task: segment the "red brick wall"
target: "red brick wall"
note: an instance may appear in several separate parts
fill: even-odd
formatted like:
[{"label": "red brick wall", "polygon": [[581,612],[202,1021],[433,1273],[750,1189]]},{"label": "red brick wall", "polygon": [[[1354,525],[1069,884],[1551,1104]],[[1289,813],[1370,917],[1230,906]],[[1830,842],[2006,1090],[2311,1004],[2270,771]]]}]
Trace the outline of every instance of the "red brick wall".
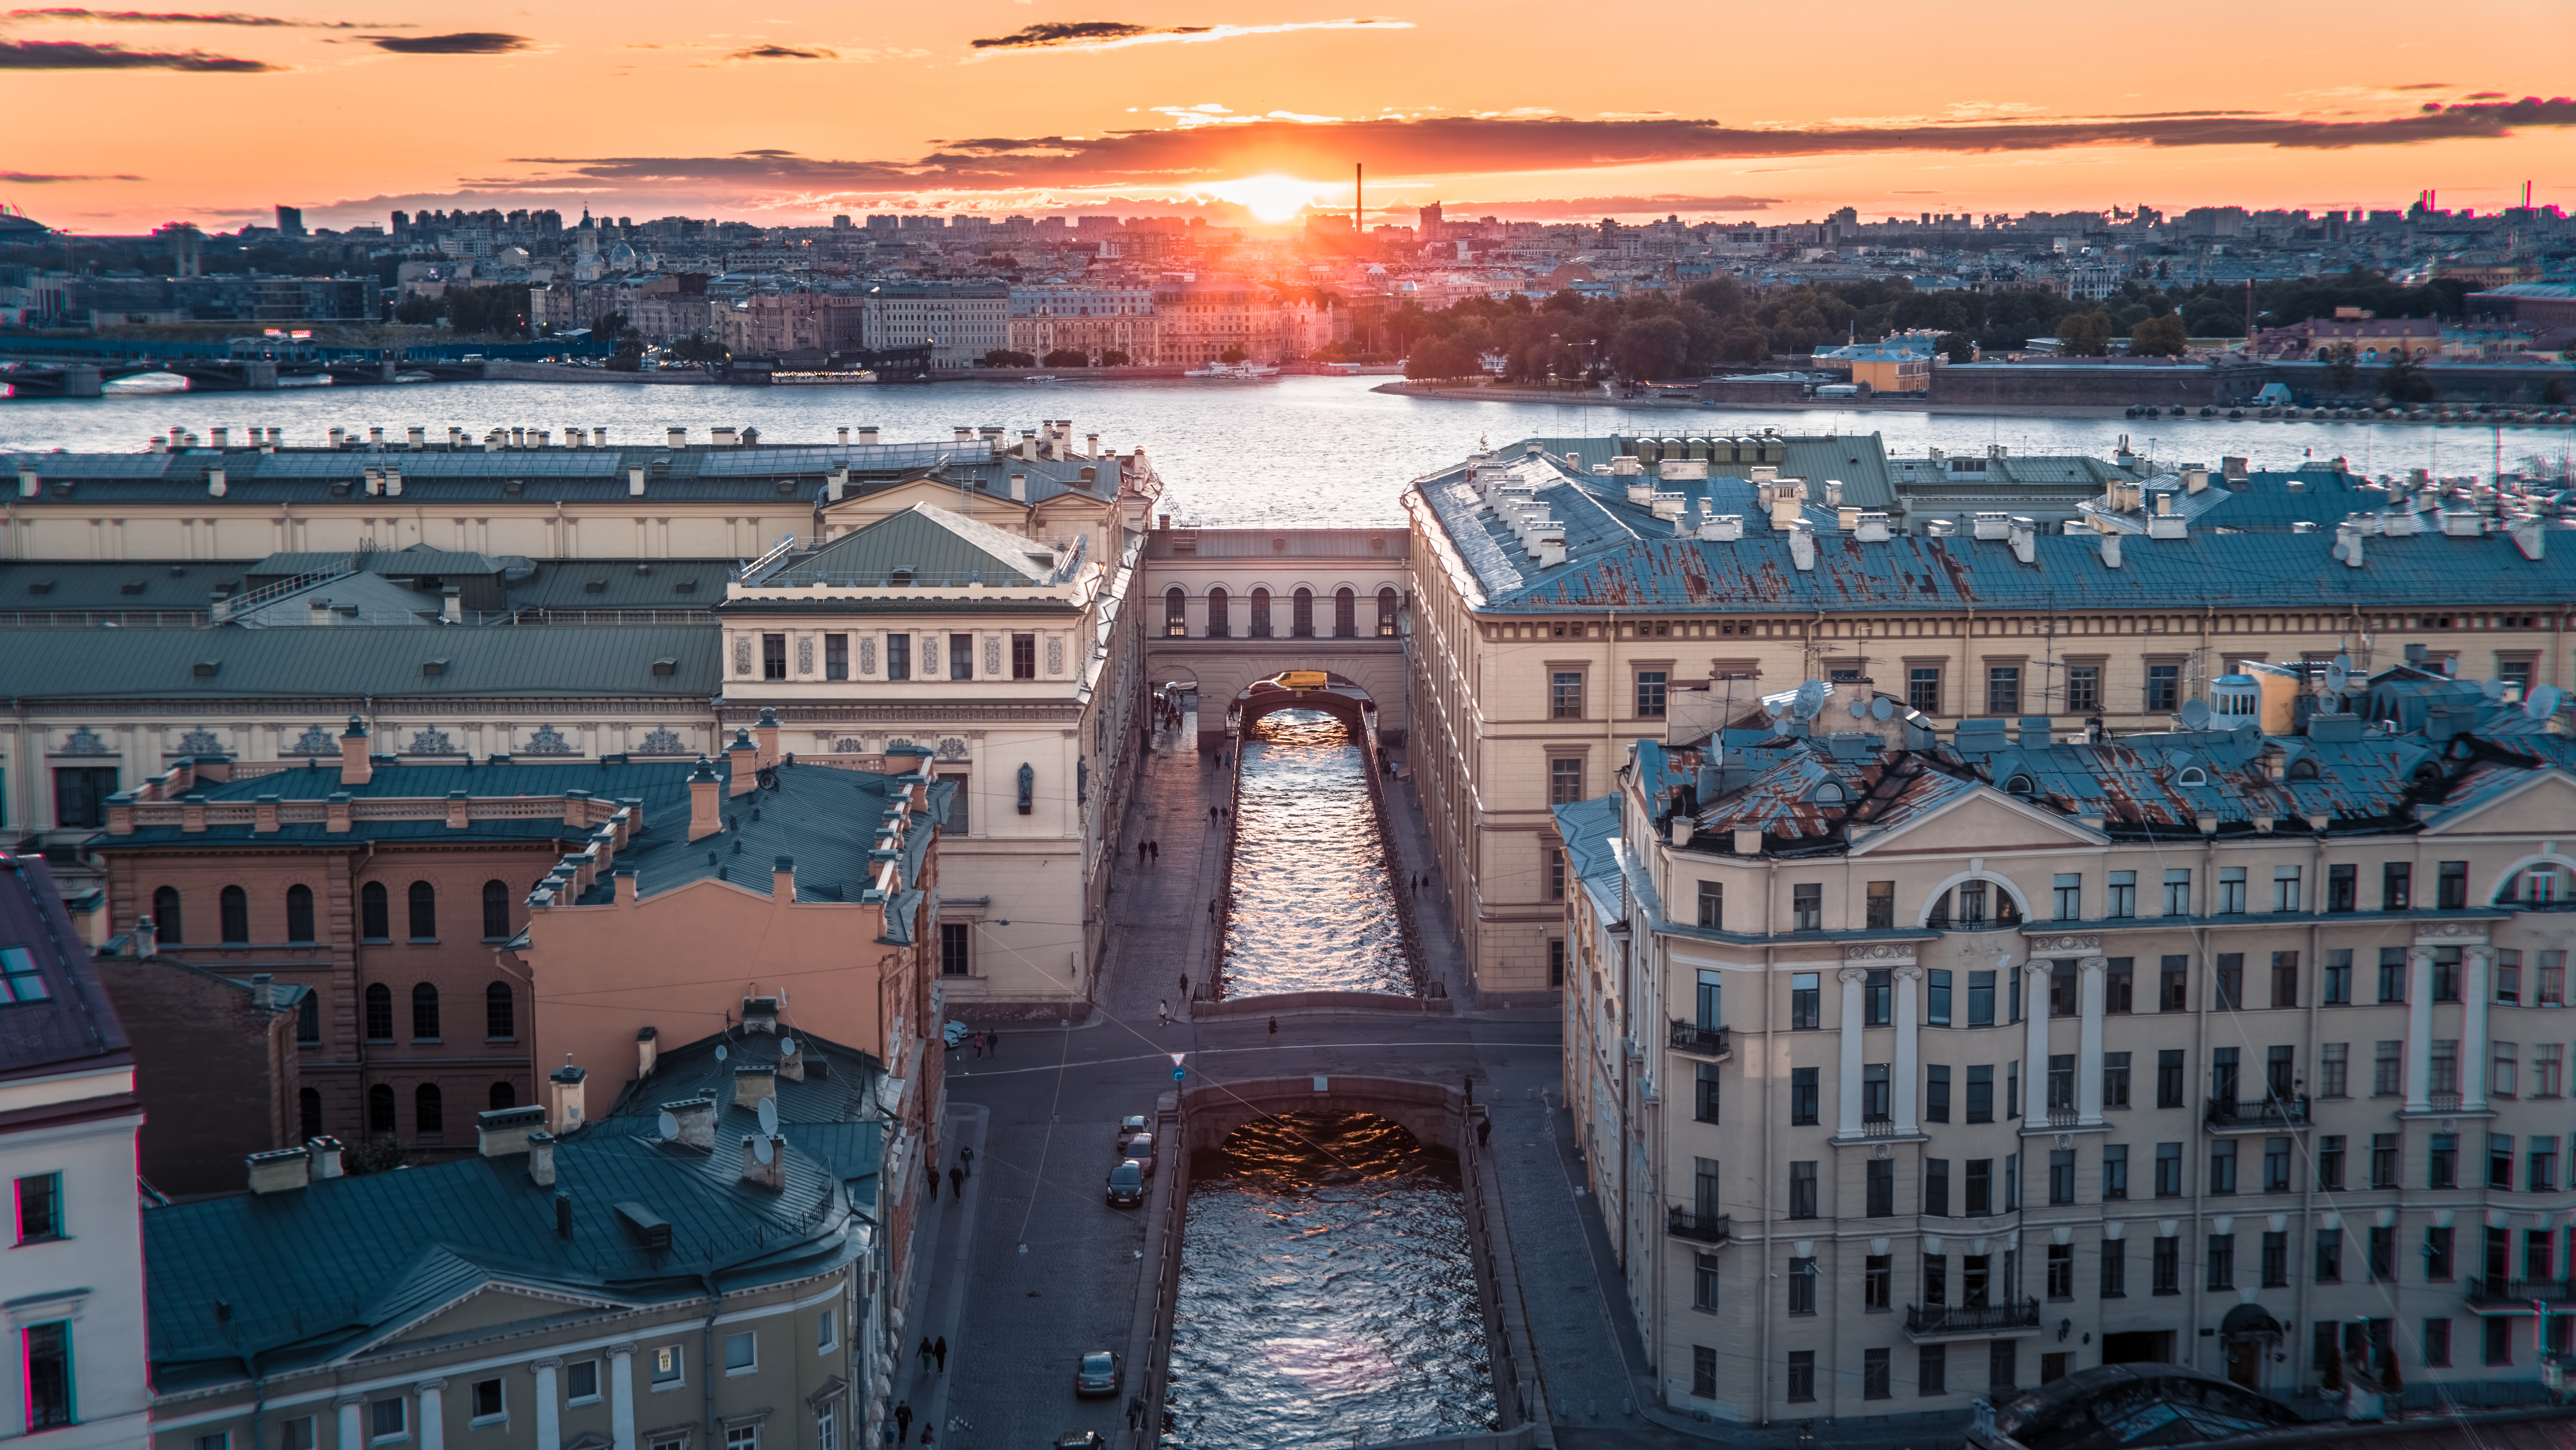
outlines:
[{"label": "red brick wall", "polygon": [[94,965],[133,1044],[139,1096],[145,1113],[139,1148],[142,1174],[158,1191],[174,1196],[240,1191],[247,1184],[244,1156],[298,1143],[298,1067],[293,1014],[253,1005],[251,992],[169,960],[99,955]]}]

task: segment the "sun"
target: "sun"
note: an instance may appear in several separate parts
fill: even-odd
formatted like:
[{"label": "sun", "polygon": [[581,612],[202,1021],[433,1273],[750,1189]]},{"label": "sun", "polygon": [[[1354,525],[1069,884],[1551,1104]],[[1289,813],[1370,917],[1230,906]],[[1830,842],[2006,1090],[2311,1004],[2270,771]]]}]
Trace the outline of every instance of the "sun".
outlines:
[{"label": "sun", "polygon": [[1214,195],[1243,206],[1261,221],[1274,224],[1292,220],[1311,200],[1315,189],[1312,184],[1287,176],[1267,175],[1224,183],[1208,188]]}]

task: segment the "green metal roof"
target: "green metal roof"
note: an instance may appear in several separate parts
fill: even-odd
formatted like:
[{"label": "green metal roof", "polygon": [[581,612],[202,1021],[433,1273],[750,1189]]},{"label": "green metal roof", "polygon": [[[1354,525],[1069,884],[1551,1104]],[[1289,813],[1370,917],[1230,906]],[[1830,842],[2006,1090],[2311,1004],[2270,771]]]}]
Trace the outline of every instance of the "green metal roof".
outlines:
[{"label": "green metal roof", "polygon": [[[110,639],[97,630],[17,630],[0,633],[0,673],[9,694],[26,700],[309,697],[341,701],[357,698],[615,697],[691,701],[712,697],[722,689],[720,635],[713,626],[629,627],[498,626],[485,628],[353,625],[270,629],[120,630]],[[656,661],[669,661],[672,674],[656,674]]]},{"label": "green metal roof", "polygon": [[887,587],[900,576],[921,587],[963,587],[971,581],[990,587],[1024,588],[1057,581],[1064,562],[1045,544],[923,502],[867,525],[760,581],[765,588],[796,587],[818,583]]}]

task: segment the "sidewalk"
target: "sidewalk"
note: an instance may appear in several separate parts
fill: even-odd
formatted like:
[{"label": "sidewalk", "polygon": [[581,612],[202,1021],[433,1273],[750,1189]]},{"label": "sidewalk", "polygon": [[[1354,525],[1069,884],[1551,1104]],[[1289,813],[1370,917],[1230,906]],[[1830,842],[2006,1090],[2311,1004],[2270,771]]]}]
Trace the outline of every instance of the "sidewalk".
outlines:
[{"label": "sidewalk", "polygon": [[[1176,1022],[1188,1019],[1179,979],[1187,974],[1193,992],[1204,992],[1215,955],[1212,924],[1207,907],[1221,889],[1228,835],[1207,817],[1209,808],[1221,799],[1229,776],[1214,766],[1214,755],[1187,748],[1166,751],[1159,745],[1142,762],[1123,836],[1126,846],[1114,877],[1112,962],[1100,985],[1096,1010],[1138,1028],[1150,1027],[1160,1006],[1167,1003]],[[1159,854],[1150,865],[1138,866],[1134,846],[1148,840],[1159,842]]]},{"label": "sidewalk", "polygon": [[[896,1402],[909,1404],[913,1411],[911,1439],[917,1442],[923,1424],[939,1426],[939,1441],[948,1442],[965,1422],[951,1422],[948,1411],[950,1377],[935,1360],[926,1365],[917,1352],[921,1341],[947,1339],[952,1357],[966,1353],[958,1321],[971,1274],[969,1257],[977,1210],[983,1200],[982,1173],[968,1178],[962,1201],[946,1193],[937,1205],[923,1204],[915,1222],[911,1275],[904,1303],[912,1308],[905,1321],[905,1342],[897,1345]],[[984,1158],[989,1109],[977,1104],[951,1104],[938,1142],[946,1144],[953,1164],[957,1147],[973,1146],[979,1166]]]}]

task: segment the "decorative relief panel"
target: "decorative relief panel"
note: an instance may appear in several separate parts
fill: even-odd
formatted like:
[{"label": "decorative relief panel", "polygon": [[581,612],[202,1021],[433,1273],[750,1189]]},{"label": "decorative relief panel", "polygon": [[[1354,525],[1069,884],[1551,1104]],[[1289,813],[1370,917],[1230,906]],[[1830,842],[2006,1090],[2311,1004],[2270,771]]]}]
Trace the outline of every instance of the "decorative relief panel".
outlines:
[{"label": "decorative relief panel", "polygon": [[415,755],[457,754],[449,733],[428,729],[423,729],[416,732],[403,753]]},{"label": "decorative relief panel", "polygon": [[551,725],[545,725],[533,732],[522,753],[530,755],[569,755],[578,753],[577,749],[561,732]]},{"label": "decorative relief panel", "polygon": [[815,646],[812,636],[799,636],[797,643],[797,674],[804,676],[812,676],[815,668]]},{"label": "decorative relief panel", "polygon": [[938,758],[945,760],[959,760],[966,758],[967,750],[965,742],[961,737],[943,737],[937,749]]},{"label": "decorative relief panel", "polygon": [[998,636],[987,636],[984,642],[984,673],[989,677],[999,677],[1002,671],[1001,660],[1001,642]]},{"label": "decorative relief panel", "polygon": [[60,753],[69,755],[105,756],[113,753],[105,741],[89,727],[83,726],[69,734]]},{"label": "decorative relief panel", "polygon": [[289,755],[324,756],[337,754],[338,750],[334,736],[325,726],[315,725],[306,728],[291,746],[284,748],[281,753]]},{"label": "decorative relief panel", "polygon": [[1046,641],[1047,673],[1051,676],[1060,676],[1065,672],[1065,654],[1063,637],[1051,634]]},{"label": "decorative relief panel", "polygon": [[201,728],[186,731],[181,737],[177,745],[177,753],[189,755],[207,755],[223,753],[223,744],[214,732]]},{"label": "decorative relief panel", "polygon": [[679,734],[667,728],[657,728],[646,735],[636,749],[640,754],[685,754],[687,749]]},{"label": "decorative relief panel", "polygon": [[1908,942],[1848,943],[1843,950],[1846,962],[1884,963],[1913,961],[1916,956],[1916,944]]},{"label": "decorative relief panel", "polygon": [[2098,953],[2101,948],[2101,940],[2098,934],[2063,934],[2035,936],[2028,938],[2028,950],[2034,955],[2045,953]]},{"label": "decorative relief panel", "polygon": [[862,676],[874,677],[878,672],[877,657],[878,652],[876,638],[871,634],[861,636],[859,640],[860,660],[860,672]]},{"label": "decorative relief panel", "polygon": [[740,676],[749,676],[754,669],[753,642],[747,634],[735,637],[733,653],[735,673]]}]

